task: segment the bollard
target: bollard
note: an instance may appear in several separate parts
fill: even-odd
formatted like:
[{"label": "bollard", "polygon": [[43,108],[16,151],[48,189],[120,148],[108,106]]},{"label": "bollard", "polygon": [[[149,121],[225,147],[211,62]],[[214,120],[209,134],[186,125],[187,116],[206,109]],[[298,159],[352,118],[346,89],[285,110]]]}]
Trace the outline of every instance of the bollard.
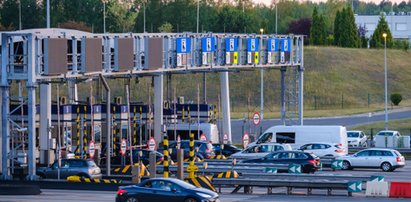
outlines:
[{"label": "bollard", "polygon": [[164,157],[163,164],[163,174],[164,178],[168,178],[169,176],[169,152],[168,147],[169,145],[168,140],[168,136],[166,135],[164,135],[163,148]]},{"label": "bollard", "polygon": [[182,149],[178,149],[177,152],[177,178],[181,180],[184,180],[184,150]]},{"label": "bollard", "polygon": [[132,165],[132,183],[136,184],[140,183],[141,180],[140,171],[141,168],[140,165]]},{"label": "bollard", "polygon": [[151,153],[150,151],[149,160],[149,164],[150,166],[149,165],[150,178],[155,178],[156,176],[156,154],[153,150]]},{"label": "bollard", "polygon": [[195,167],[194,162],[194,135],[195,134],[191,133],[189,139],[190,137],[189,148],[190,148],[189,155],[189,166],[190,168],[189,174],[189,178],[194,178],[195,176],[195,174],[194,169],[191,169]]}]

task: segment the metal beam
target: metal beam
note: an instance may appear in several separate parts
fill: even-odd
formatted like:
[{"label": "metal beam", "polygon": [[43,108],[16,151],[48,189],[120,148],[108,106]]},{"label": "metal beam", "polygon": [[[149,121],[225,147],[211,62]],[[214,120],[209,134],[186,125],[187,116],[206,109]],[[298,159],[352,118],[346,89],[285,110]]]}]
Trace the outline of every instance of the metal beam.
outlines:
[{"label": "metal beam", "polygon": [[231,132],[231,125],[230,106],[229,87],[229,81],[228,72],[221,72],[220,75],[220,85],[221,91],[220,89],[221,95],[223,121],[223,129],[224,130],[219,133],[226,134],[227,134],[228,138],[228,143],[232,143]]},{"label": "metal beam", "polygon": [[280,106],[281,118],[281,122],[284,126],[286,123],[286,112],[285,95],[286,87],[285,83],[286,71],[286,67],[282,67],[280,71],[281,71],[281,76],[280,83],[281,81],[280,98]]},{"label": "metal beam", "polygon": [[[27,46],[28,52],[27,57],[28,55],[27,64],[28,68],[27,69],[28,78],[27,82],[28,106],[28,148],[29,152],[28,157],[28,173],[27,180],[37,180],[36,171],[36,160],[35,156],[36,138],[36,122],[35,118],[36,114],[36,86],[37,88],[36,79],[36,75],[35,71],[36,67],[36,62],[35,39],[32,35],[28,35],[27,40]],[[51,100],[51,94],[49,98]],[[51,93],[51,88],[49,91]],[[51,109],[50,112],[51,115]]]},{"label": "metal beam", "polygon": [[107,129],[106,133],[106,171],[108,176],[112,175],[111,174],[111,143],[110,145],[111,141],[112,122],[111,113],[111,90],[109,86],[104,77],[100,74],[100,76],[99,76],[106,91],[106,125]]},{"label": "metal beam", "polygon": [[158,75],[160,76],[154,76],[154,137],[157,142],[157,145],[162,140],[163,126],[163,75]]},{"label": "metal beam", "polygon": [[1,179],[10,180],[11,178],[9,167],[10,160],[9,162],[8,156],[10,151],[10,125],[8,120],[9,106],[9,97],[10,89],[7,76],[8,75],[7,68],[9,61],[9,51],[8,53],[9,46],[8,41],[9,43],[9,36],[5,34],[2,34],[2,55],[1,72],[2,72],[1,76],[2,104],[2,120],[1,118],[2,126],[2,157],[1,155],[2,161],[2,172]]}]

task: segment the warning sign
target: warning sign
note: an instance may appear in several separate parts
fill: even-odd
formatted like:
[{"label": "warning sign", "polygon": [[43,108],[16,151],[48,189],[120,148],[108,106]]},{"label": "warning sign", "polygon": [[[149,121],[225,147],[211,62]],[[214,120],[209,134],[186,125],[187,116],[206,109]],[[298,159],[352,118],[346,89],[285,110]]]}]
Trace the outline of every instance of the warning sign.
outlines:
[{"label": "warning sign", "polygon": [[205,134],[201,134],[200,139],[200,141],[205,142],[207,141],[207,138]]},{"label": "warning sign", "polygon": [[260,124],[260,114],[257,112],[255,112],[253,116],[253,124],[257,126],[258,125]]},{"label": "warning sign", "polygon": [[90,141],[88,149],[88,152],[91,159],[93,159],[95,154],[95,145],[94,141]]},{"label": "warning sign", "polygon": [[228,135],[226,134],[224,134],[223,139],[223,144],[228,144]]},{"label": "warning sign", "polygon": [[249,143],[250,139],[249,134],[246,132],[245,132],[242,138],[243,148],[246,148]]}]

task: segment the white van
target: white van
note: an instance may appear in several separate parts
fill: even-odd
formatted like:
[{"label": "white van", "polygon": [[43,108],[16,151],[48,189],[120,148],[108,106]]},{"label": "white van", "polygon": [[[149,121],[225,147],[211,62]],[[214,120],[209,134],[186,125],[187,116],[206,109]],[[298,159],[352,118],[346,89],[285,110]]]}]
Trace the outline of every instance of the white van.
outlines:
[{"label": "white van", "polygon": [[342,126],[316,126],[312,125],[306,126],[273,126],[268,129],[261,135],[257,138],[256,142],[250,143],[248,147],[258,144],[269,142],[286,143],[291,145],[293,149],[298,149],[303,145],[308,143],[317,142],[324,142],[338,144],[347,149],[348,144],[347,139],[346,128]]},{"label": "white van", "polygon": [[[174,140],[179,135],[182,141],[183,140],[189,140],[189,136],[190,132],[194,134],[194,138],[195,140],[199,140],[201,134],[205,135],[207,139],[207,141],[211,141],[213,143],[219,143],[218,128],[216,124],[204,123],[199,123],[199,128],[197,123],[190,124],[186,123],[180,123],[178,124],[171,124],[166,127],[167,133],[169,140]],[[174,127],[176,128],[174,131]],[[199,129],[199,134],[198,132]],[[176,132],[176,137],[175,135]]]}]

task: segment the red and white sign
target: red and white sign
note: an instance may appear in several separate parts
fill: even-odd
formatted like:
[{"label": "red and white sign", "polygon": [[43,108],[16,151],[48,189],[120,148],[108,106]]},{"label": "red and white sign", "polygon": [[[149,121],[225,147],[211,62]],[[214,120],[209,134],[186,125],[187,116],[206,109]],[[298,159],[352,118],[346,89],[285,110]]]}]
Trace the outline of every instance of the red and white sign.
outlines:
[{"label": "red and white sign", "polygon": [[255,112],[253,116],[253,124],[256,125],[256,126],[260,124],[260,118],[261,118],[259,113],[257,112]]},{"label": "red and white sign", "polygon": [[200,139],[200,141],[205,142],[207,141],[207,138],[205,134],[201,134]]},{"label": "red and white sign", "polygon": [[156,150],[156,140],[152,137],[151,137],[148,142],[149,150],[153,150],[152,151]]},{"label": "red and white sign", "polygon": [[180,149],[181,142],[181,138],[179,134],[177,137],[177,143],[176,148],[179,149]]},{"label": "red and white sign", "polygon": [[125,156],[127,148],[127,144],[126,139],[123,138],[121,142],[121,144],[120,148],[122,156]]},{"label": "red and white sign", "polygon": [[223,139],[223,144],[228,144],[228,135],[226,134],[224,134]]},{"label": "red and white sign", "polygon": [[249,134],[245,132],[242,138],[243,148],[246,148],[250,141],[250,137]]},{"label": "red and white sign", "polygon": [[[94,158],[95,152],[95,145],[94,141],[90,141],[89,145],[88,146],[88,150],[89,156],[92,160]],[[61,151],[60,154],[61,156]]]}]

